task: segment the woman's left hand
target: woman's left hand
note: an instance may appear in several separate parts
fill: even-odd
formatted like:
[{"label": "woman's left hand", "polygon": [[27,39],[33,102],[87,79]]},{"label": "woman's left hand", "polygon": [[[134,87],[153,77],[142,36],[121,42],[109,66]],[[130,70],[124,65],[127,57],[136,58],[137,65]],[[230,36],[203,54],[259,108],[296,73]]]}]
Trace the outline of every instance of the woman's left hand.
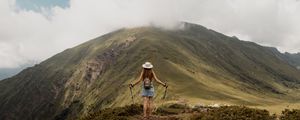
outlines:
[{"label": "woman's left hand", "polygon": [[168,87],[167,82],[166,84],[165,82],[163,86],[167,88]]}]

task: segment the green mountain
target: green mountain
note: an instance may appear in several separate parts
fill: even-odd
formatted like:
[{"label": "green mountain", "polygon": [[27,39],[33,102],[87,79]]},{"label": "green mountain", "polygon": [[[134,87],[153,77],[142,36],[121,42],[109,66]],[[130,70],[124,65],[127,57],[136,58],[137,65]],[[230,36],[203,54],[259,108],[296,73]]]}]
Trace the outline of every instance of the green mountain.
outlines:
[{"label": "green mountain", "polygon": [[[11,78],[0,81],[0,119],[72,119],[79,118],[90,112],[97,111],[103,108],[121,106],[131,104],[131,99],[128,87],[128,83],[136,79],[142,69],[141,66],[145,61],[151,61],[154,65],[154,70],[159,78],[163,81],[168,82],[169,86],[168,92],[166,100],[161,99],[164,88],[156,84],[155,104],[159,104],[169,101],[184,101],[193,104],[203,103],[204,104],[216,103],[223,104],[232,104],[263,107],[273,109],[280,109],[282,105],[291,104],[297,104],[300,99],[300,71],[277,55],[283,55],[271,49],[252,42],[241,41],[235,37],[229,37],[199,25],[188,23],[182,23],[181,29],[171,30],[155,27],[124,28],[107,34],[89,41],[70,49],[68,49],[32,67],[26,69]],[[139,95],[140,86],[134,88],[134,102],[141,102]]]},{"label": "green mountain", "polygon": [[285,52],[287,53],[284,53],[284,55],[291,65],[295,66],[297,69],[300,69],[300,53],[293,54],[289,53]]}]

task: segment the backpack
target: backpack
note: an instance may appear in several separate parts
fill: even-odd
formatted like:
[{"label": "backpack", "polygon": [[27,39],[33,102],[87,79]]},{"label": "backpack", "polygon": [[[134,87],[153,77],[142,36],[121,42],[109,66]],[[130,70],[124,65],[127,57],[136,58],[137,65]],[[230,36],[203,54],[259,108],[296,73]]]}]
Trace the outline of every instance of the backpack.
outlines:
[{"label": "backpack", "polygon": [[149,89],[152,88],[151,81],[149,78],[145,78],[143,82],[144,87],[145,89]]}]

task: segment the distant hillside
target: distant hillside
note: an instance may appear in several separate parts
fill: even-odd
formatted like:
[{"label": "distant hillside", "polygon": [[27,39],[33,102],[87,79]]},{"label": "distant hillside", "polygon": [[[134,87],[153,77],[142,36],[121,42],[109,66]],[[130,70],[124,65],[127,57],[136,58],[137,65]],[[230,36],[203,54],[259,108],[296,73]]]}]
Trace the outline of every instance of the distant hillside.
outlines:
[{"label": "distant hillside", "polygon": [[[64,51],[32,67],[26,69],[14,76],[0,82],[0,119],[21,119],[25,120],[40,119],[53,119],[63,115],[65,119],[74,119],[85,115],[90,112],[96,111],[108,107],[114,107],[127,105],[131,103],[130,93],[127,85],[132,81],[136,79],[141,69],[141,65],[146,61],[151,61],[154,65],[154,70],[162,81],[166,81],[170,86],[168,90],[167,101],[187,101],[191,103],[213,103],[232,104],[264,107],[273,105],[275,106],[284,103],[291,103],[296,104],[300,99],[300,71],[280,57],[282,54],[252,42],[241,41],[235,37],[230,37],[196,24],[186,23],[182,23],[182,29],[170,30],[154,27],[124,28],[91,40],[73,48]],[[155,101],[157,104],[161,103],[163,88],[155,83],[157,92],[155,96]],[[134,98],[135,102],[141,102],[139,95],[140,86],[134,88]]]},{"label": "distant hillside", "polygon": [[284,61],[285,61],[289,64],[300,70],[300,53],[290,53],[286,52],[282,54],[283,53],[280,53],[277,49],[272,47],[268,47],[278,58]]},{"label": "distant hillside", "polygon": [[15,68],[0,68],[0,80],[2,80],[6,78],[11,77],[22,71],[24,69],[33,65],[33,63],[27,63],[29,64],[25,64],[19,67]]},{"label": "distant hillside", "polygon": [[0,80],[10,77],[16,74],[22,70],[18,69],[15,69],[5,68],[1,68],[0,71]]},{"label": "distant hillside", "polygon": [[300,53],[293,54],[289,53],[284,53],[284,54],[290,63],[298,69],[300,69]]}]

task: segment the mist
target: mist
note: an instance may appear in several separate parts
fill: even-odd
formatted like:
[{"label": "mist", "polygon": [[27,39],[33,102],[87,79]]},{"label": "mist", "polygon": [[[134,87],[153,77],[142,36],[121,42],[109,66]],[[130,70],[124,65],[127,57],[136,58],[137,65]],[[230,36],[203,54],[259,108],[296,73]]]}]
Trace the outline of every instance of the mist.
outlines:
[{"label": "mist", "polygon": [[39,11],[36,10],[24,9],[15,0],[2,0],[0,3],[0,56],[0,68],[14,68],[32,61],[42,61],[62,51],[109,32],[125,27],[135,27],[140,26],[155,25],[170,29],[174,28],[179,22],[184,21],[199,24],[230,36],[236,36],[240,39],[255,42],[264,45],[277,47],[282,52],[300,52],[300,32],[300,3],[296,0],[286,0],[282,1],[276,0],[253,0],[249,1],[235,0],[144,0],[70,0],[68,7],[52,6],[49,8],[40,7]]}]

